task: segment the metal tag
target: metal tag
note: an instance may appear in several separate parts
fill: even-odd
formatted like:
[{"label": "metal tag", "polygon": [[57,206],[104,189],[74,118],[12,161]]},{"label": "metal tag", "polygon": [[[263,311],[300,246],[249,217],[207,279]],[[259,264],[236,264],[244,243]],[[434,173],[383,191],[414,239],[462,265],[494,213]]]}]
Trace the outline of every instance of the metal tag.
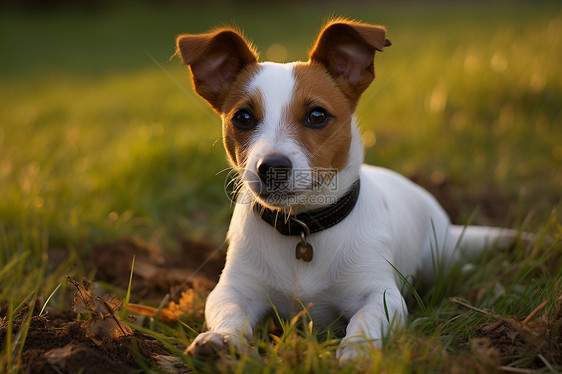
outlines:
[{"label": "metal tag", "polygon": [[293,217],[292,216],[293,221],[300,225],[301,229],[300,236],[301,241],[297,244],[296,249],[296,258],[301,259],[306,262],[310,262],[313,257],[313,249],[312,245],[307,242],[307,237],[310,233],[308,226],[303,222]]},{"label": "metal tag", "polygon": [[296,247],[296,257],[297,259],[301,259],[306,262],[310,262],[312,260],[313,256],[313,248],[311,244],[306,242],[299,242]]}]

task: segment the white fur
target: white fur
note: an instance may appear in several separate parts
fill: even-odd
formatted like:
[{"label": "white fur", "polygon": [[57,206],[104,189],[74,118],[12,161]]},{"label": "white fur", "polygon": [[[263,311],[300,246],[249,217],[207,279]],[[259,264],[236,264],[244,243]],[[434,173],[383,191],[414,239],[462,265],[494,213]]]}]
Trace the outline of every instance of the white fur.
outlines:
[{"label": "white fur", "polygon": [[[432,251],[447,263],[457,258],[456,243],[463,234],[475,250],[480,249],[486,236],[492,239],[506,234],[513,235],[513,231],[505,232],[489,228],[484,233],[469,227],[466,231],[451,224],[443,209],[430,194],[401,175],[385,169],[362,164],[363,151],[358,130],[353,120],[351,147],[347,166],[338,174],[338,195],[342,197],[359,175],[361,182],[360,194],[355,208],[343,221],[332,227],[309,236],[308,240],[314,249],[314,259],[309,263],[295,258],[295,249],[300,237],[282,235],[258,216],[250,204],[236,204],[228,235],[230,245],[224,271],[218,284],[208,298],[205,311],[209,332],[199,335],[188,350],[195,353],[210,345],[222,350],[231,342],[239,347],[252,337],[253,328],[275,306],[282,317],[289,317],[302,309],[301,304],[314,303],[309,311],[316,326],[329,326],[343,314],[343,321],[348,321],[346,334],[336,354],[343,361],[355,357],[360,351],[355,343],[379,345],[393,322],[400,323],[406,319],[407,313],[399,279],[391,264],[405,276],[420,273],[429,280],[433,274]],[[246,168],[254,170],[257,160],[269,152],[280,152],[290,157],[294,167],[309,167],[307,158],[293,135],[286,131],[282,119],[284,110],[291,97],[294,80],[291,73],[292,66],[266,63],[248,87],[249,91],[259,90],[265,102],[266,117],[252,140]],[[389,316],[388,320],[383,302],[385,299]]]},{"label": "white fur", "polygon": [[242,176],[244,182],[255,190],[260,190],[260,181],[256,173],[256,166],[259,160],[268,154],[277,153],[286,155],[291,161],[294,169],[310,169],[308,161],[295,136],[291,131],[291,127],[284,123],[284,113],[290,102],[295,82],[293,74],[293,64],[283,64],[267,62],[260,64],[260,69],[258,73],[250,82],[247,88],[248,94],[259,92],[266,110],[264,119],[252,137],[250,149]]}]

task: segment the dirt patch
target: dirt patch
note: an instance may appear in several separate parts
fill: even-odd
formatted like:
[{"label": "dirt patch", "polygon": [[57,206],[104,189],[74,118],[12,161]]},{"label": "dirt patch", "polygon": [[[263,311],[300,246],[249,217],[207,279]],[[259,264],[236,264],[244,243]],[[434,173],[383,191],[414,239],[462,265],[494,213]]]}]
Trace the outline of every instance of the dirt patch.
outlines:
[{"label": "dirt patch", "polygon": [[[86,280],[79,282],[66,278],[77,288],[73,302],[73,310],[57,311],[48,308],[46,313],[39,315],[39,310],[33,310],[21,357],[21,373],[123,373],[136,372],[145,367],[157,366],[163,369],[168,366],[183,365],[172,356],[161,342],[135,331],[117,316],[117,312],[122,306],[122,301],[115,297],[95,294],[99,287]],[[177,253],[166,253],[160,248],[135,239],[122,239],[114,242],[98,245],[93,248],[87,267],[95,271],[96,281],[106,282],[124,290],[128,287],[132,261],[135,256],[131,296],[131,301],[140,300],[144,304],[159,303],[167,293],[172,295],[172,302],[162,310],[173,317],[170,322],[176,321],[184,314],[202,313],[202,307],[194,290],[211,290],[216,283],[224,265],[224,250],[218,246],[203,240],[181,240]],[[30,310],[23,308],[12,321],[12,342],[16,338],[28,319]],[[8,330],[8,321],[5,317],[0,322],[0,346],[5,346]],[[63,261],[67,252],[62,249],[52,249],[55,264]],[[90,317],[86,320],[76,320],[78,314]]]},{"label": "dirt patch", "polygon": [[560,343],[553,334],[546,321],[539,321],[525,325],[522,324],[522,319],[516,319],[512,317],[507,317],[494,322],[479,326],[476,331],[476,336],[488,338],[498,351],[502,357],[521,355],[527,353],[541,354],[548,360],[553,363],[562,362],[559,358],[562,346],[556,348]]},{"label": "dirt patch", "polygon": [[524,323],[522,318],[507,317],[502,318],[495,322],[482,325],[477,328],[475,336],[487,339],[492,347],[498,352],[500,357],[504,358],[516,356],[533,355],[534,359],[532,363],[532,367],[537,368],[552,366],[562,366],[562,335],[560,329],[562,327],[561,320],[555,320],[549,321],[544,319],[534,322]]},{"label": "dirt patch", "polygon": [[184,240],[180,242],[180,251],[176,253],[167,253],[157,246],[151,246],[136,239],[122,239],[114,242],[97,245],[93,248],[88,264],[96,273],[96,280],[106,282],[125,290],[128,286],[133,256],[135,260],[131,293],[132,302],[157,303],[169,292],[176,301],[182,291],[192,288],[211,290],[217,282],[225,261],[225,251],[219,246],[204,240]]},{"label": "dirt patch", "polygon": [[551,302],[546,300],[538,306],[526,318],[511,316],[503,317],[471,306],[455,298],[450,299],[455,303],[479,313],[492,317],[495,321],[478,326],[475,331],[475,336],[470,343],[474,355],[479,357],[482,362],[493,363],[519,356],[525,356],[530,358],[530,366],[535,369],[545,367],[552,370],[552,367],[562,366],[562,294],[554,302],[554,312],[550,317],[545,313],[539,318],[534,318]]},{"label": "dirt patch", "polygon": [[[160,355],[170,355],[163,344],[152,338],[137,332],[130,335],[100,342],[87,336],[87,330],[82,327],[87,321],[75,321],[76,314],[68,311],[59,313],[50,311],[42,316],[34,315],[31,319],[21,358],[21,373],[109,373],[113,372],[126,373],[135,372],[142,368],[142,360],[153,365]],[[22,324],[26,320],[29,310],[23,310],[13,321],[12,329],[17,334]],[[4,345],[7,331],[7,319],[0,326],[0,345]]]}]

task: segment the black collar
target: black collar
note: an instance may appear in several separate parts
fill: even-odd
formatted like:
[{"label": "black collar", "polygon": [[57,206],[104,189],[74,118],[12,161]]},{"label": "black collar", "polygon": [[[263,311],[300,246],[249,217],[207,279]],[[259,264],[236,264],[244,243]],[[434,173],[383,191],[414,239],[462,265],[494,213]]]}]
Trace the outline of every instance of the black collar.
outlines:
[{"label": "black collar", "polygon": [[303,230],[308,234],[321,231],[335,225],[344,219],[353,209],[358,199],[360,187],[360,182],[359,179],[352,185],[351,190],[334,204],[319,210],[310,211],[301,213],[295,216],[284,214],[277,210],[268,209],[258,203],[254,204],[254,209],[261,217],[266,222],[277,229],[282,235],[300,235]]}]

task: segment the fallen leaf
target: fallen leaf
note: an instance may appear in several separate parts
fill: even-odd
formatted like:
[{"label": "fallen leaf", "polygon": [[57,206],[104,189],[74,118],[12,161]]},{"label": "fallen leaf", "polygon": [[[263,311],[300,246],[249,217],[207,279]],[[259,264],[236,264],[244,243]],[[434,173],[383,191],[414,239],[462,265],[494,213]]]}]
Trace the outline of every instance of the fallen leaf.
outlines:
[{"label": "fallen leaf", "polygon": [[177,303],[173,301],[164,309],[172,314],[177,316],[178,318],[183,315],[188,314],[193,314],[198,317],[200,317],[203,315],[204,307],[204,302],[199,296],[198,298],[195,292],[193,288],[183,291],[179,300]]},{"label": "fallen leaf", "polygon": [[178,321],[178,316],[172,313],[165,309],[160,310],[160,314],[158,314],[159,309],[152,307],[138,304],[128,303],[128,311],[141,315],[148,317],[155,318],[158,316],[160,320],[169,323],[174,323]]},{"label": "fallen leaf", "polygon": [[193,314],[198,318],[202,317],[204,308],[204,301],[196,295],[193,289],[190,289],[183,291],[178,302],[171,301],[167,306],[159,311],[159,309],[142,305],[129,303],[128,308],[129,311],[142,315],[153,318],[157,317],[161,320],[168,323],[175,323],[183,316],[187,314]]},{"label": "fallen leaf", "polygon": [[122,303],[120,299],[106,295],[102,298],[94,292],[93,284],[88,280],[84,278],[81,285],[73,279],[67,276],[66,279],[76,287],[73,303],[73,311],[90,315],[90,319],[82,323],[82,327],[85,331],[85,335],[91,338],[99,346],[103,341],[133,334],[133,330],[119,319],[115,312],[121,309]]}]

